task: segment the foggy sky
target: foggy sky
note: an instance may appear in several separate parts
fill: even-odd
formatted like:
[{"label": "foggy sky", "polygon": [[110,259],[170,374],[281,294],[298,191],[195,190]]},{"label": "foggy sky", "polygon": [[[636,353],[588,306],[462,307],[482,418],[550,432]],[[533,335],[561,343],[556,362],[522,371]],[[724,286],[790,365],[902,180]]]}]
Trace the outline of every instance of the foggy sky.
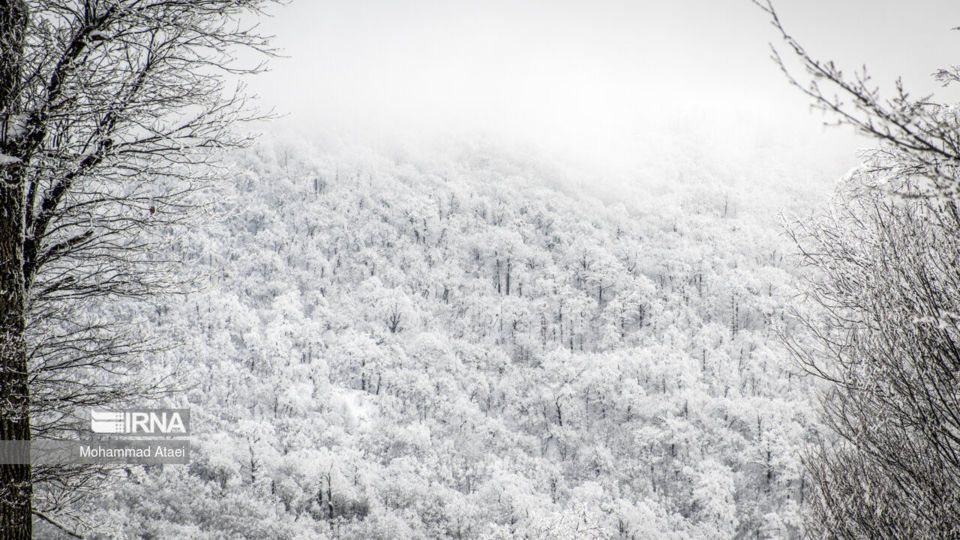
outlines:
[{"label": "foggy sky", "polygon": [[[531,0],[519,1],[381,0],[295,0],[262,23],[263,30],[276,36],[274,43],[287,57],[272,61],[272,71],[249,82],[263,105],[287,116],[276,126],[296,126],[306,131],[333,128],[405,136],[424,133],[457,134],[481,133],[508,141],[535,142],[561,149],[578,149],[607,160],[649,142],[656,131],[693,129],[709,145],[756,145],[758,137],[786,138],[801,147],[853,150],[859,144],[846,132],[821,129],[823,118],[808,111],[808,102],[787,84],[769,57],[768,42],[780,45],[764,14],[747,0]],[[852,69],[866,63],[880,85],[888,85],[900,74],[909,87],[924,93],[936,89],[928,74],[956,60],[960,33],[949,29],[960,24],[960,3],[944,0],[780,0],[776,5],[785,25],[815,56],[833,59]]]}]

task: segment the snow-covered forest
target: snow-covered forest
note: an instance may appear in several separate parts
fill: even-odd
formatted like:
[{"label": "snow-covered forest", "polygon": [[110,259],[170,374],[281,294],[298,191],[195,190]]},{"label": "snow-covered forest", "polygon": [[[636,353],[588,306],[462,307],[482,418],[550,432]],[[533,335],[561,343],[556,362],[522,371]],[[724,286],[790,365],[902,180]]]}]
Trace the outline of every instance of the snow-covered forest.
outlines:
[{"label": "snow-covered forest", "polygon": [[194,453],[189,467],[123,471],[106,501],[95,500],[97,520],[131,536],[183,537],[504,538],[786,537],[799,535],[805,478],[798,453],[816,425],[810,382],[799,376],[777,334],[799,332],[784,313],[795,288],[796,267],[772,209],[749,204],[748,193],[702,172],[642,201],[610,204],[563,188],[535,165],[476,148],[424,164],[404,156],[275,144],[236,155],[235,177],[216,194],[218,214],[176,239],[176,254],[207,275],[203,290],[137,313],[137,325],[178,345],[163,361],[188,388],[177,403],[195,410]]}]

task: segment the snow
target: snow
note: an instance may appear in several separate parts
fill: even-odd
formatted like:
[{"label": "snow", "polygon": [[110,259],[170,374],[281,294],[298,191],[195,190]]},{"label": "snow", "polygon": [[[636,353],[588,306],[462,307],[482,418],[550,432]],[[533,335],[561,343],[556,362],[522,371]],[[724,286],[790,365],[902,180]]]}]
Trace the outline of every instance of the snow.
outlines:
[{"label": "snow", "polygon": [[0,166],[4,166],[13,164],[21,162],[21,159],[16,157],[5,154],[0,153]]}]

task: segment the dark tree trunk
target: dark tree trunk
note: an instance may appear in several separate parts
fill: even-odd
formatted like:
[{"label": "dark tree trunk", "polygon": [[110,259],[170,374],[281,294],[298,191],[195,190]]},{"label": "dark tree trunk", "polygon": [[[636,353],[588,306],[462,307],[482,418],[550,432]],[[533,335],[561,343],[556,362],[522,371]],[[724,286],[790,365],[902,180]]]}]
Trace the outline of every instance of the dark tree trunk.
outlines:
[{"label": "dark tree trunk", "polygon": [[511,289],[511,271],[512,261],[508,257],[506,264],[506,295],[509,296]]},{"label": "dark tree trunk", "polygon": [[[30,440],[29,395],[25,337],[26,285],[24,273],[24,235],[25,227],[23,165],[9,158],[17,158],[17,142],[7,135],[12,116],[18,112],[24,34],[26,30],[27,11],[21,0],[0,2],[0,119],[3,128],[0,134],[0,151],[6,156],[0,166],[0,440]],[[32,492],[31,469],[30,464],[0,464],[0,539],[26,539],[32,536]]]},{"label": "dark tree trunk", "polygon": [[[25,295],[23,272],[23,215],[19,208],[22,204],[23,192],[16,186],[0,185],[0,285],[0,383],[0,440],[30,440],[30,421],[27,410],[29,399],[26,353],[24,338],[25,322]],[[31,499],[32,493],[30,465],[0,464],[0,539],[31,538]],[[0,184],[17,175],[5,170],[0,176]]]}]

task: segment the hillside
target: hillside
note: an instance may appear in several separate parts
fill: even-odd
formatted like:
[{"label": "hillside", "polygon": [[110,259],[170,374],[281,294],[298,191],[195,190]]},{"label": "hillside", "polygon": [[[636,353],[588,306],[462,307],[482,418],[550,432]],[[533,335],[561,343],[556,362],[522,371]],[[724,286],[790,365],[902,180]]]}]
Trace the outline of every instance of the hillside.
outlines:
[{"label": "hillside", "polygon": [[750,190],[693,177],[638,202],[605,203],[554,187],[533,168],[476,154],[427,163],[377,153],[297,152],[263,146],[238,159],[238,175],[215,196],[226,215],[180,237],[177,257],[208,275],[204,289],[143,311],[151,329],[179,345],[164,361],[192,386],[170,403],[192,408],[195,428],[193,462],[189,467],[133,468],[121,472],[108,495],[90,502],[103,529],[143,537],[352,538],[682,538],[781,537],[798,535],[803,484],[798,451],[815,424],[808,383],[797,376],[776,332],[796,332],[783,312],[795,278],[783,241],[768,215],[743,209]]}]

